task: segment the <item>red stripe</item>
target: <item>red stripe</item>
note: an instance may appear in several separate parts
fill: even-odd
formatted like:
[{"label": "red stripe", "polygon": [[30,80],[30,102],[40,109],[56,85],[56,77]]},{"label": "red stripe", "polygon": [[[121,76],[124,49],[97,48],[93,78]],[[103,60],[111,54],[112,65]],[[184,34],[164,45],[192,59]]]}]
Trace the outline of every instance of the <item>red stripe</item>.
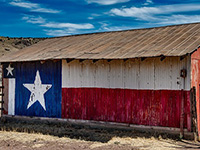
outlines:
[{"label": "red stripe", "polygon": [[180,127],[181,95],[184,94],[185,100],[184,106],[185,110],[184,111],[185,115],[184,120],[184,127],[190,129],[190,92],[185,90],[183,93],[179,90],[139,90],[117,89],[91,88],[62,88],[62,118],[80,119],[87,120],[108,121],[124,123],[129,123],[139,125],[166,126],[164,127]]}]

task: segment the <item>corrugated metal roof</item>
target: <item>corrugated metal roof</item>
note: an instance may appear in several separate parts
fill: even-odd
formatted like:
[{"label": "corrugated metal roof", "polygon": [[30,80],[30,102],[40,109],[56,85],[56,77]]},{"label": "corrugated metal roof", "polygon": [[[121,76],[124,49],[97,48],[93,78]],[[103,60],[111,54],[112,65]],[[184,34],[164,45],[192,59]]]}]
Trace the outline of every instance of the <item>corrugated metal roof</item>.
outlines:
[{"label": "corrugated metal roof", "polygon": [[197,49],[200,44],[200,23],[192,23],[194,24],[189,24],[169,26],[153,28],[131,30],[123,31],[109,32],[78,35],[62,37],[53,38],[47,39],[29,47],[23,49],[23,50],[9,54],[0,58],[0,62],[30,61],[42,60],[53,59],[65,59],[69,58],[80,59],[121,59],[141,57],[151,57],[164,55],[165,56],[181,56],[192,52]]}]

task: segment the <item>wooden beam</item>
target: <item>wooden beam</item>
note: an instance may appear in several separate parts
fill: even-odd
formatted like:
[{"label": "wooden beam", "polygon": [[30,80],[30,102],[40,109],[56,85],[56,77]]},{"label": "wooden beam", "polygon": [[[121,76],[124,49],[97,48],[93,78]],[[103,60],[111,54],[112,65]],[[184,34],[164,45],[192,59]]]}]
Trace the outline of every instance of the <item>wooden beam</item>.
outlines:
[{"label": "wooden beam", "polygon": [[85,61],[85,59],[80,59],[79,62],[81,62]]},{"label": "wooden beam", "polygon": [[45,63],[45,60],[41,60],[40,63],[43,64]]},{"label": "wooden beam", "polygon": [[54,59],[53,62],[55,63],[61,60],[59,59]]},{"label": "wooden beam", "polygon": [[73,61],[75,59],[71,58],[73,59],[66,59],[66,62],[69,63]]},{"label": "wooden beam", "polygon": [[99,59],[95,59],[94,58],[93,63],[97,63],[95,62],[99,61]]},{"label": "wooden beam", "polygon": [[180,61],[181,61],[187,56],[185,55],[181,56],[180,57]]},{"label": "wooden beam", "polygon": [[141,61],[143,61],[148,57],[141,57]]},{"label": "wooden beam", "polygon": [[162,55],[160,59],[162,61],[167,57],[163,55]]},{"label": "wooden beam", "polygon": [[107,59],[108,62],[110,62],[114,59]]},{"label": "wooden beam", "polygon": [[125,62],[130,59],[128,59],[127,57],[127,59],[123,59],[124,61]]}]

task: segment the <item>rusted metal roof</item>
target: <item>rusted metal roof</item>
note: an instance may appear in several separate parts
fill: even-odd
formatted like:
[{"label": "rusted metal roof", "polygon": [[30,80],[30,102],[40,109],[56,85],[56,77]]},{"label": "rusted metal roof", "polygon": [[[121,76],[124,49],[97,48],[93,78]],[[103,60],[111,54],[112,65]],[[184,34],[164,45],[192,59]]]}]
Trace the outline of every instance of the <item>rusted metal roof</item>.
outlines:
[{"label": "rusted metal roof", "polygon": [[168,56],[180,56],[192,53],[193,51],[197,49],[200,44],[200,23],[195,23],[191,24],[187,24],[170,26],[151,28],[120,31],[88,34],[60,37],[47,39],[29,47],[23,49],[23,50],[9,54],[0,58],[0,62],[6,62],[29,61],[43,60],[54,59],[98,59],[121,59],[143,57]]}]

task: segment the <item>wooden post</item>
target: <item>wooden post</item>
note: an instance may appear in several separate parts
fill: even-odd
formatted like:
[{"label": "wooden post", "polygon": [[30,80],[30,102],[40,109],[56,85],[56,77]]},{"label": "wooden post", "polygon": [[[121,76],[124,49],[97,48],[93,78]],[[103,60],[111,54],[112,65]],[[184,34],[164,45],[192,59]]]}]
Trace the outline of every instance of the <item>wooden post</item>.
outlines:
[{"label": "wooden post", "polygon": [[187,70],[185,69],[181,69],[180,73],[180,77],[184,78],[183,79],[183,87],[181,91],[181,107],[180,122],[180,139],[184,138],[184,107],[185,97],[184,93],[185,87],[185,79],[187,75]]},{"label": "wooden post", "polygon": [[182,139],[184,136],[184,98],[185,100],[184,95],[184,91],[182,88],[181,93],[181,97],[182,95],[181,102],[181,109],[180,122],[180,138]]},{"label": "wooden post", "polygon": [[191,90],[191,120],[192,124],[191,122],[192,126],[192,131],[194,136],[194,140],[197,141],[198,139],[198,132],[197,121],[197,117],[196,102],[196,89],[194,86]]},{"label": "wooden post", "polygon": [[3,65],[1,63],[0,67],[1,66],[0,70],[1,68],[0,74],[1,72],[1,77],[0,81],[1,79],[0,83],[1,81],[0,90],[0,109],[1,113],[0,111],[0,117],[2,117],[4,109],[3,108],[3,102],[4,104],[3,98],[4,94],[3,96],[3,87],[4,89],[3,84]]}]

